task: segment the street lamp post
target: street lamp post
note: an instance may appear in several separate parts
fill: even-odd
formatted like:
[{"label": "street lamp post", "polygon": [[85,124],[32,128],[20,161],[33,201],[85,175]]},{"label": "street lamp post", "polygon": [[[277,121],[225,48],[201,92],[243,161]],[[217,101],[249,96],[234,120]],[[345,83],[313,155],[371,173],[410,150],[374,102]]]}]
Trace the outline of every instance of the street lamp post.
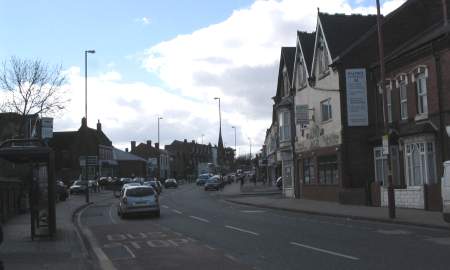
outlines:
[{"label": "street lamp post", "polygon": [[203,141],[204,135],[203,133],[201,136],[201,143],[203,146]]},{"label": "street lamp post", "polygon": [[95,52],[95,50],[85,50],[85,114],[86,124],[87,122],[87,54],[89,53],[94,54]]},{"label": "street lamp post", "polygon": [[157,140],[158,142],[158,146],[157,151],[158,151],[157,168],[157,177],[159,181],[160,179],[160,165],[161,161],[160,148],[160,120],[161,120],[164,118],[159,116],[157,118],[158,127],[157,125],[158,136]]},{"label": "street lamp post", "polygon": [[393,186],[392,175],[392,167],[390,155],[389,142],[389,127],[388,116],[387,97],[387,93],[385,85],[385,69],[384,52],[384,48],[382,30],[382,18],[380,12],[380,1],[376,0],[377,8],[377,24],[378,44],[379,54],[380,76],[380,85],[383,95],[383,101],[384,123],[385,140],[387,143],[387,153],[382,153],[386,155],[387,162],[388,178],[388,202],[389,216],[392,220],[396,216],[395,209],[395,195]]},{"label": "street lamp post", "polygon": [[235,155],[237,156],[236,140],[236,127],[234,126],[231,127],[234,129],[234,145]]},{"label": "street lamp post", "polygon": [[219,97],[215,97],[214,99],[219,101],[219,126],[220,130],[219,130],[221,133],[221,102]]},{"label": "street lamp post", "polygon": [[249,137],[248,137],[250,149],[250,161],[252,158],[252,154],[251,150],[252,146],[251,138]]}]

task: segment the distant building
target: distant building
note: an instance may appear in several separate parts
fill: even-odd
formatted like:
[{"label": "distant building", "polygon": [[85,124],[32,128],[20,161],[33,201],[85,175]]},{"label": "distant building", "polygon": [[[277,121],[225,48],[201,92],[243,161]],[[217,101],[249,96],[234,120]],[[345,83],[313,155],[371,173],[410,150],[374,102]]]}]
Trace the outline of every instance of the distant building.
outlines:
[{"label": "distant building", "polygon": [[[147,164],[146,167],[148,177],[158,177],[161,179],[165,179],[170,177],[170,173],[169,154],[164,149],[160,149],[159,144],[155,143],[153,147],[152,142],[153,141],[149,140],[145,143],[141,143],[136,146],[136,141],[131,141],[131,150],[130,152],[146,160]],[[159,173],[158,170],[158,164],[159,166]]]},{"label": "distant building", "polygon": [[182,178],[195,177],[197,176],[197,168],[199,163],[211,163],[215,160],[217,165],[217,151],[215,147],[211,146],[211,144],[205,145],[196,143],[195,141],[189,142],[186,139],[183,141],[174,140],[170,145],[166,145],[165,149],[168,153],[170,160],[170,168],[172,176],[178,179]]},{"label": "distant building", "polygon": [[113,155],[114,159],[118,164],[116,177],[147,177],[147,160],[129,152],[127,148],[125,151],[119,150],[121,149],[113,148]]},{"label": "distant building", "polygon": [[57,178],[69,183],[81,176],[85,176],[89,179],[94,179],[101,176],[115,176],[115,170],[117,163],[113,157],[113,148],[112,143],[102,130],[101,124],[99,121],[96,129],[88,128],[85,118],[83,118],[81,127],[77,131],[55,132],[49,144],[55,152],[55,168]]}]

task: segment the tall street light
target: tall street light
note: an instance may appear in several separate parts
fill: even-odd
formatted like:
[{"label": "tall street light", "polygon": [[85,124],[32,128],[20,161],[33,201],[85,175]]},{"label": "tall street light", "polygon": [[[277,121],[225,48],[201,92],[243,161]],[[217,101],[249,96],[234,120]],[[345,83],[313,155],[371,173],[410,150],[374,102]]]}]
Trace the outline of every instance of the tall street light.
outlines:
[{"label": "tall street light", "polygon": [[157,142],[158,140],[158,146],[160,143],[160,120],[164,119],[163,118],[163,117],[158,116],[157,120],[158,124],[157,131],[158,129],[158,138]]},{"label": "tall street light", "polygon": [[203,133],[201,136],[201,143],[203,146],[203,141],[204,135]]},{"label": "tall street light", "polygon": [[95,50],[85,50],[85,114],[86,124],[87,122],[87,54],[89,53],[94,54],[95,52]]},{"label": "tall street light", "polygon": [[236,156],[237,156],[236,140],[236,127],[234,126],[231,127],[234,129],[234,148]]},{"label": "tall street light", "polygon": [[252,157],[252,151],[251,153],[252,144],[251,139],[252,138],[248,137],[250,148],[250,161]]},{"label": "tall street light", "polygon": [[219,125],[220,130],[219,128],[219,133],[221,133],[221,105],[220,98],[218,97],[214,97],[214,99],[219,101],[219,121],[220,127]]}]

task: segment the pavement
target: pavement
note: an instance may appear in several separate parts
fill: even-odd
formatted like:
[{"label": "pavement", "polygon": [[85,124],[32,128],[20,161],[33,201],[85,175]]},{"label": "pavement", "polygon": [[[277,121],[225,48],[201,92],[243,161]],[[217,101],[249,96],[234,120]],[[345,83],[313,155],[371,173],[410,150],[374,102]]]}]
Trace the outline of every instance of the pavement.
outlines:
[{"label": "pavement", "polygon": [[226,186],[222,194],[226,196],[226,200],[230,202],[266,208],[290,211],[299,212],[310,214],[349,218],[354,219],[403,224],[443,229],[450,229],[450,224],[444,221],[441,212],[428,211],[415,209],[396,208],[396,218],[391,220],[388,216],[388,209],[385,207],[377,207],[354,205],[345,205],[334,202],[300,199],[284,198],[276,187],[261,184],[245,183],[242,189],[238,184]]},{"label": "pavement", "polygon": [[[56,221],[57,231],[55,237],[51,238],[45,237],[36,238],[32,242],[30,228],[30,213],[17,215],[3,224],[4,240],[0,247],[0,259],[4,264],[4,269],[25,270],[33,269],[40,270],[62,269],[69,270],[86,270],[93,269],[93,263],[85,246],[73,222],[74,213],[86,206],[84,195],[74,195],[69,197],[66,201],[58,202],[56,206]],[[111,192],[104,191],[99,193],[91,193],[91,202],[97,202],[111,196]]]}]

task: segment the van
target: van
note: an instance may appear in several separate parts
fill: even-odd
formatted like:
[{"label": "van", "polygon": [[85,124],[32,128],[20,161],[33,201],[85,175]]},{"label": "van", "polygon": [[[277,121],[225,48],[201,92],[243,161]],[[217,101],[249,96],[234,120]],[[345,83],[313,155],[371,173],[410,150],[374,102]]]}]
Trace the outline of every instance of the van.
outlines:
[{"label": "van", "polygon": [[441,190],[442,192],[443,212],[443,217],[445,221],[450,223],[450,160],[444,162],[444,174],[441,180],[441,184],[442,186]]}]

